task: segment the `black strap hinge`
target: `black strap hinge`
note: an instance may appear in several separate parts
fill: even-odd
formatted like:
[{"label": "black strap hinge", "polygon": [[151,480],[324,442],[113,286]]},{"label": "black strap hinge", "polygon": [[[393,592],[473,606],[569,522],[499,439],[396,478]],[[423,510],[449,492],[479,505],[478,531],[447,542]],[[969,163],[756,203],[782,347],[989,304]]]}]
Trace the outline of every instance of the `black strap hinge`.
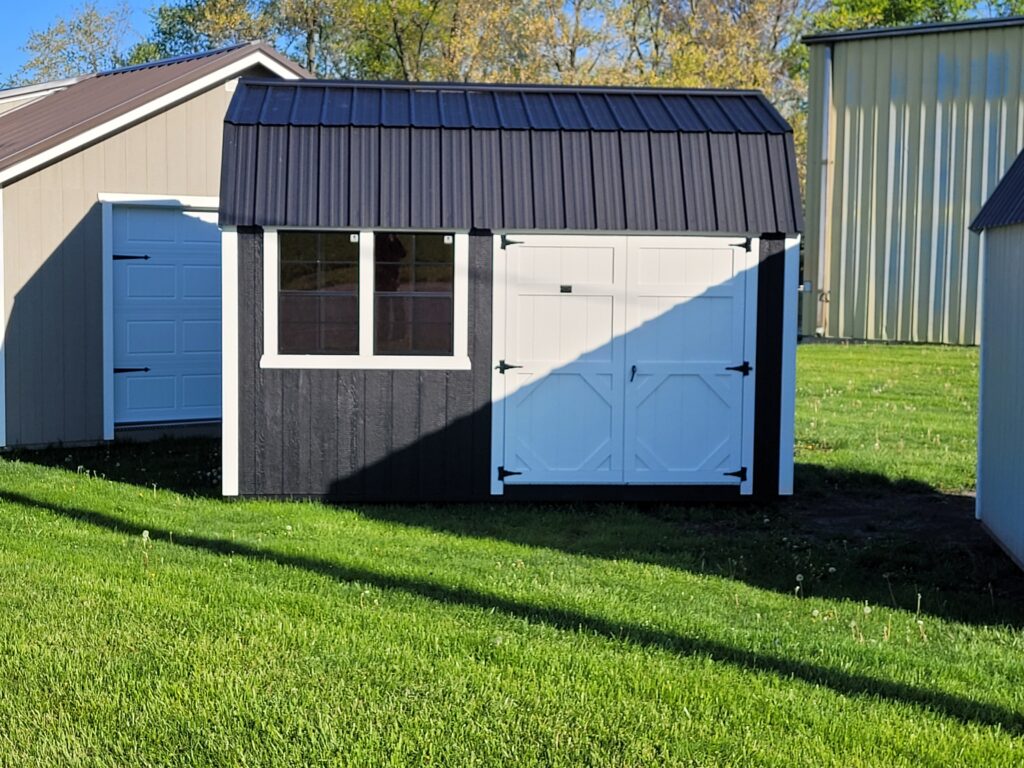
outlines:
[{"label": "black strap hinge", "polygon": [[747,478],[747,467],[741,467],[738,471],[728,472],[722,473],[726,476],[736,477],[742,482],[746,482]]},{"label": "black strap hinge", "polygon": [[725,369],[731,371],[736,371],[741,372],[743,376],[748,376],[751,372],[753,370],[751,366],[748,361],[744,361],[741,365],[728,367]]},{"label": "black strap hinge", "polygon": [[510,245],[521,244],[524,241],[513,240],[509,238],[506,234],[501,234],[501,249],[507,249]]},{"label": "black strap hinge", "polygon": [[497,470],[497,476],[499,481],[504,481],[507,477],[519,475],[524,474],[519,471],[514,471],[508,470],[503,466],[499,466]]},{"label": "black strap hinge", "polygon": [[128,367],[122,368],[114,367],[114,374],[123,373],[145,372],[148,373],[151,369],[148,367]]},{"label": "black strap hinge", "polygon": [[119,260],[149,260],[151,257],[148,255],[118,255],[116,254],[112,257],[114,261]]},{"label": "black strap hinge", "polygon": [[747,253],[751,252],[752,248],[752,237],[747,237],[743,242],[731,244],[735,247],[739,246],[744,248]]},{"label": "black strap hinge", "polygon": [[508,364],[505,360],[501,360],[496,368],[499,373],[503,374],[510,369],[521,368],[524,367],[520,365]]}]

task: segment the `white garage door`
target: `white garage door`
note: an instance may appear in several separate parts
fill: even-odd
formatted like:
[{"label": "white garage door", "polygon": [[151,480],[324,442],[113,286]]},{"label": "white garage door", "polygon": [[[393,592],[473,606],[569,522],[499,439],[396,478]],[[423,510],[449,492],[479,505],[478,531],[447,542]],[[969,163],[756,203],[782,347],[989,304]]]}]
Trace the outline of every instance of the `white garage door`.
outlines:
[{"label": "white garage door", "polygon": [[735,238],[564,236],[517,236],[504,250],[504,327],[502,375],[495,377],[496,406],[503,416],[503,437],[498,460],[505,483],[516,484],[600,483],[617,484],[742,484],[749,487],[744,458],[753,390],[753,299],[755,255]]},{"label": "white garage door", "polygon": [[113,214],[113,310],[114,420],[118,424],[219,419],[221,414],[221,331],[220,241],[216,212],[184,211],[170,208],[117,206]]}]

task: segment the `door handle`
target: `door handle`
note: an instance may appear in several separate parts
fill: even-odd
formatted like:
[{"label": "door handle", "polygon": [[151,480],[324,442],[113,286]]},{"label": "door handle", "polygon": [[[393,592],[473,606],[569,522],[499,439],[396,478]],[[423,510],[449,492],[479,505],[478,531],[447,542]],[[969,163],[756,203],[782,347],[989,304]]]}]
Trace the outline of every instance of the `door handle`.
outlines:
[{"label": "door handle", "polygon": [[632,364],[630,378],[630,382],[634,382],[633,381],[637,372],[637,366]]}]

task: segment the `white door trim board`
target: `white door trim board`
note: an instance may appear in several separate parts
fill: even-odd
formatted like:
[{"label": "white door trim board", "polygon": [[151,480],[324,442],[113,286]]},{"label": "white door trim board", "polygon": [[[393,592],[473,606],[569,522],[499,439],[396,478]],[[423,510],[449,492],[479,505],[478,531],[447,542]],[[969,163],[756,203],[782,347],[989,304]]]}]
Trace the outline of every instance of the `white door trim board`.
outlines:
[{"label": "white door trim board", "polygon": [[299,75],[261,51],[254,52],[205,76],[138,107],[118,117],[75,136],[58,145],[14,165],[0,173],[0,184],[8,182],[134,124],[144,119],[236,76],[253,66],[261,65],[283,79],[290,80],[299,79]]},{"label": "white door trim board", "polygon": [[98,198],[101,208],[101,230],[102,354],[103,376],[103,439],[109,441],[115,438],[114,393],[114,317],[113,284],[113,213],[115,205],[122,205],[170,208],[182,211],[216,211],[219,207],[218,197],[143,194],[127,193],[99,193]]},{"label": "white door trim board", "polygon": [[503,404],[506,393],[505,386],[506,377],[498,371],[499,362],[506,358],[507,255],[501,244],[501,236],[493,235],[492,286],[492,313],[491,410],[491,467],[490,490],[491,495],[502,495],[504,491],[504,483],[498,479],[498,469],[504,463],[504,439],[505,414]]},{"label": "white door trim board", "polygon": [[745,304],[745,327],[744,348],[747,360],[752,368],[750,374],[743,379],[743,435],[741,451],[743,466],[747,467],[746,479],[740,485],[740,495],[752,495],[754,486],[753,481],[757,469],[754,464],[756,393],[756,383],[758,375],[757,346],[758,311],[758,285],[760,254],[760,238],[752,238],[746,257]]},{"label": "white door trim board", "polygon": [[793,495],[794,461],[796,358],[798,320],[800,240],[799,236],[785,238],[782,322],[782,353],[781,376],[779,495]]},{"label": "white door trim board", "polygon": [[0,448],[5,447],[7,443],[6,394],[6,348],[7,320],[7,300],[5,288],[4,230],[3,188],[0,186]]},{"label": "white door trim board", "polygon": [[221,237],[222,314],[221,320],[222,350],[222,496],[235,496],[239,495],[239,372],[238,241],[237,230],[233,227],[224,227]]}]

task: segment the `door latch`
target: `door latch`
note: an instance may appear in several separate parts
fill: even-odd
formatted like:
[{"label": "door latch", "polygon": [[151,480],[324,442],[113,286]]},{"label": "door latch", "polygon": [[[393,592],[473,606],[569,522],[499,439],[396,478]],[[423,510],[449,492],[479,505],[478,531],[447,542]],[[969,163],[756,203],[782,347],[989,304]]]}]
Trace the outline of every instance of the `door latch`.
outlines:
[{"label": "door latch", "polygon": [[629,382],[630,380],[631,384],[634,380],[637,372],[637,367],[636,365],[632,365],[631,370]]}]

